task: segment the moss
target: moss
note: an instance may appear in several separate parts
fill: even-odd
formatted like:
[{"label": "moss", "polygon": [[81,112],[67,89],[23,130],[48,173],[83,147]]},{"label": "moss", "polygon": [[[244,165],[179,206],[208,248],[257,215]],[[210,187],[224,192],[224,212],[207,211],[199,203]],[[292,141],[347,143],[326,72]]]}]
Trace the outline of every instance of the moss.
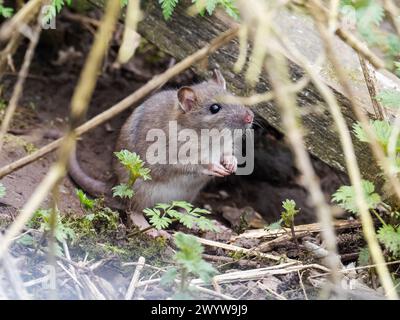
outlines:
[{"label": "moss", "polygon": [[72,250],[83,251],[89,254],[89,258],[97,259],[107,257],[114,256],[123,261],[136,261],[141,255],[147,260],[151,260],[153,264],[161,264],[160,255],[166,249],[166,241],[162,238],[158,238],[154,239],[148,236],[140,234],[133,237],[128,237],[126,227],[119,220],[119,214],[106,207],[100,207],[84,216],[69,216],[63,218],[63,223],[73,229],[76,235],[75,240],[71,243]]},{"label": "moss", "polygon": [[6,134],[4,139],[5,143],[13,144],[14,146],[18,147],[23,148],[26,153],[30,154],[34,152],[39,149],[34,145],[34,144],[27,141],[23,138],[15,135],[10,134]]}]

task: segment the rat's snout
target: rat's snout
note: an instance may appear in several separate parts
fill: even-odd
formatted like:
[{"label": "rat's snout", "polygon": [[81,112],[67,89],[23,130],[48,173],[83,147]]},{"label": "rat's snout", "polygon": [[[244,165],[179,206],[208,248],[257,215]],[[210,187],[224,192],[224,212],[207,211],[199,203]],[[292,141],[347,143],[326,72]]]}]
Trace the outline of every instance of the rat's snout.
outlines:
[{"label": "rat's snout", "polygon": [[246,124],[251,124],[253,122],[254,116],[253,112],[249,110],[246,110],[245,114],[243,119]]}]

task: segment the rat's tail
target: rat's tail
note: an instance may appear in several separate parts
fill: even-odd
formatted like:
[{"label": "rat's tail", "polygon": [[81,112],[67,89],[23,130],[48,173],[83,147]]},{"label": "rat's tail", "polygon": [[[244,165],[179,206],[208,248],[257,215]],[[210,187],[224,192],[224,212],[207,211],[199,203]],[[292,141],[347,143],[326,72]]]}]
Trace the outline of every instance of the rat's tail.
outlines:
[{"label": "rat's tail", "polygon": [[68,172],[73,181],[79,186],[86,192],[92,196],[97,197],[104,195],[109,195],[110,191],[106,183],[95,179],[86,174],[82,169],[78,161],[76,155],[74,151],[70,158],[69,163],[69,168]]}]

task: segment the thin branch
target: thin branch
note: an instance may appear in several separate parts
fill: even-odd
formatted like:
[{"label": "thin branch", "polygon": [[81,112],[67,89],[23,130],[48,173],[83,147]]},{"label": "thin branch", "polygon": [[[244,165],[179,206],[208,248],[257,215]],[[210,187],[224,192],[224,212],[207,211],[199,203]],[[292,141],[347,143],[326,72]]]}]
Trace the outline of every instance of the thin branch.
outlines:
[{"label": "thin branch", "polygon": [[337,290],[339,290],[340,277],[338,273],[340,266],[340,260],[337,255],[336,238],[333,223],[331,208],[325,201],[325,197],[320,187],[319,180],[313,168],[310,157],[306,149],[303,137],[296,114],[297,114],[296,101],[294,94],[289,93],[282,88],[290,82],[288,73],[289,71],[287,62],[283,55],[276,50],[271,52],[274,48],[270,46],[269,54],[266,60],[266,65],[276,97],[275,101],[281,109],[282,115],[282,123],[285,129],[286,135],[295,156],[297,166],[304,178],[304,185],[309,192],[312,203],[315,207],[320,222],[323,227],[322,235],[326,243],[326,246],[329,253],[326,262],[332,273],[332,282]]},{"label": "thin branch", "polygon": [[[222,46],[235,38],[238,30],[237,28],[232,28],[214,39],[212,42],[167,70],[163,73],[155,77],[139,89],[115,105],[80,126],[76,130],[76,135],[79,136],[107,121],[140,101],[155,90],[162,86],[170,79],[202,60]],[[0,178],[1,178],[8,174],[37,160],[58,148],[63,140],[63,138],[60,138],[45,146],[31,154],[16,161],[0,169]]]},{"label": "thin branch", "polygon": [[[335,30],[335,34],[345,42],[351,47],[359,54],[371,63],[376,69],[380,69],[385,68],[385,62],[368,48],[368,47],[355,36],[351,33],[344,29],[340,27]],[[320,17],[327,21],[329,20],[330,15],[330,11],[322,4],[318,1],[302,0],[293,0],[293,2],[302,5],[306,4],[308,7],[312,1],[313,6],[317,8],[319,12]]]},{"label": "thin branch", "polygon": [[[373,132],[369,125],[367,117],[357,103],[350,85],[347,80],[346,75],[342,67],[338,61],[333,49],[331,36],[321,19],[320,11],[315,10],[317,6],[309,6],[311,13],[312,13],[323,42],[325,46],[325,50],[328,58],[331,62],[342,86],[355,114],[359,120],[371,143],[373,153],[379,155],[378,159],[388,161],[379,145]],[[391,299],[398,299],[397,293],[394,289],[392,280],[389,271],[384,263],[385,261],[381,249],[377,240],[374,226],[372,218],[368,211],[368,207],[364,199],[364,194],[360,180],[361,177],[358,177],[352,181],[355,191],[356,199],[356,203],[359,210],[364,233],[367,242],[374,262],[378,264],[377,272],[387,295]],[[387,177],[392,181],[392,177],[396,180],[396,184],[400,191],[400,187],[397,180],[392,174]],[[317,0],[311,0],[310,3],[317,4]],[[357,171],[352,173],[356,175]],[[387,167],[385,171],[386,174]]]},{"label": "thin branch", "polygon": [[364,77],[370,97],[374,110],[376,118],[379,120],[382,120],[386,118],[385,115],[385,111],[379,103],[375,98],[377,94],[376,90],[375,81],[376,81],[375,76],[373,73],[375,71],[371,71],[369,68],[368,64],[362,56],[358,55],[360,63],[363,73]]},{"label": "thin branch", "polygon": [[196,238],[201,244],[214,247],[221,248],[225,250],[227,250],[235,252],[240,252],[250,256],[254,256],[264,258],[275,261],[288,261],[288,263],[294,264],[301,263],[298,261],[280,256],[269,254],[263,253],[255,250],[243,248],[238,246],[233,245],[219,242],[207,239],[196,237]]},{"label": "thin branch", "polygon": [[0,153],[1,153],[4,141],[5,134],[6,134],[18,104],[23,91],[24,84],[28,74],[29,70],[35,51],[40,36],[41,30],[40,17],[38,21],[36,25],[33,30],[32,36],[30,40],[30,43],[27,49],[22,66],[18,75],[18,79],[16,83],[8,106],[6,111],[5,116],[2,122],[0,130]]},{"label": "thin branch", "polygon": [[387,12],[392,24],[396,30],[396,31],[399,37],[400,35],[400,23],[399,19],[400,15],[400,11],[398,7],[396,6],[392,0],[383,0],[383,3],[385,11]]},{"label": "thin branch", "polygon": [[29,24],[39,10],[42,4],[47,4],[48,0],[31,0],[23,6],[12,18],[3,24],[0,30],[0,39],[3,41],[7,40],[11,37],[14,32],[18,32],[22,31],[21,28],[24,24]]},{"label": "thin branch", "polygon": [[62,146],[58,161],[51,167],[48,173],[24,206],[16,219],[7,230],[0,244],[0,259],[12,242],[14,237],[17,236],[48,194],[66,174],[66,168],[71,152],[75,147],[76,141],[76,135],[75,130],[79,122],[84,116],[87,110],[95,85],[98,72],[112,36],[114,28],[118,19],[120,8],[119,2],[108,1],[105,14],[84,67],[71,102],[70,128],[66,136],[62,141]]},{"label": "thin branch", "polygon": [[[7,69],[7,65],[10,65],[10,60],[12,55],[14,54],[18,47],[23,37],[21,33],[15,33],[8,42],[6,46],[0,53],[0,77],[2,77]],[[11,62],[11,68],[14,73],[13,67],[13,65]]]}]

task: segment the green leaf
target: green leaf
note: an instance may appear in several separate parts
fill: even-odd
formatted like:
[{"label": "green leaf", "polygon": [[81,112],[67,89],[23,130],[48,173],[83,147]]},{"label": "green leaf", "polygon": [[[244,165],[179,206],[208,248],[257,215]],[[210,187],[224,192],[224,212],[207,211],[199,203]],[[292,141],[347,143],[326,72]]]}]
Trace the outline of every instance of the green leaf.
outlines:
[{"label": "green leaf", "polygon": [[44,15],[43,19],[45,23],[47,23],[56,17],[56,14],[59,14],[64,7],[66,5],[71,6],[72,2],[72,0],[54,0],[48,5],[48,9],[47,12],[44,13]]},{"label": "green leaf", "polygon": [[282,229],[282,225],[281,225],[283,221],[282,219],[279,220],[265,227],[266,230],[277,230]]},{"label": "green leaf", "polygon": [[159,204],[156,204],[155,208],[165,210],[169,208],[170,207],[172,206],[169,204],[161,203],[157,203]]},{"label": "green leaf", "polygon": [[207,0],[206,3],[206,9],[208,14],[211,15],[212,15],[216,7],[219,2],[219,0]]},{"label": "green leaf", "polygon": [[[400,107],[400,91],[387,89],[389,90],[384,90],[378,94],[375,98],[378,101],[384,105],[385,107],[398,108]],[[398,68],[400,65],[398,62],[397,64]]]},{"label": "green leaf", "polygon": [[160,210],[156,209],[151,209],[147,208],[142,211],[151,218],[150,219],[149,221],[152,226],[159,230],[167,228],[172,222],[172,220],[166,216],[161,216],[161,214]]},{"label": "green leaf", "polygon": [[2,183],[0,183],[0,198],[1,198],[5,197],[6,193],[6,189]]},{"label": "green leaf", "polygon": [[76,194],[78,197],[80,204],[86,209],[93,209],[95,205],[95,200],[89,199],[85,193],[81,190],[79,189],[75,189]]},{"label": "green leaf", "polygon": [[187,214],[183,214],[180,219],[179,221],[186,227],[190,229],[195,225],[195,221],[194,217],[191,216]]},{"label": "green leaf", "polygon": [[180,264],[190,273],[192,273],[200,277],[204,282],[209,282],[213,275],[218,272],[212,267],[212,265],[204,261],[201,256],[204,250],[202,246],[197,240],[194,236],[184,234],[180,232],[177,232],[174,237],[175,243],[179,250],[175,255],[176,261]]},{"label": "green leaf", "polygon": [[178,3],[179,0],[159,0],[159,4],[161,5],[163,15],[165,20],[169,20],[170,19],[175,8]]},{"label": "green leaf", "polygon": [[188,228],[192,228],[196,225],[203,231],[218,231],[218,229],[214,223],[210,220],[202,216],[202,215],[211,213],[208,210],[199,208],[196,208],[191,204],[185,201],[174,201],[170,204],[160,203],[156,204],[154,208],[147,208],[143,210],[146,216],[151,217],[150,222],[154,227],[158,228],[164,228],[169,226],[173,221],[177,221],[181,223]]},{"label": "green leaf", "polygon": [[18,243],[25,246],[32,246],[34,243],[34,239],[31,235],[27,234],[24,235],[20,238],[17,240],[17,244]]},{"label": "green leaf", "polygon": [[378,3],[375,1],[369,1],[368,5],[364,7],[360,7],[357,11],[358,19],[359,20],[358,27],[363,30],[367,30],[373,26],[377,26],[382,22],[384,15],[384,10],[382,6]]},{"label": "green leaf", "polygon": [[144,163],[137,154],[124,149],[118,152],[114,152],[115,155],[128,172],[129,174],[129,185],[133,185],[137,178],[141,178],[145,181],[151,179],[150,173],[150,169],[144,167]]},{"label": "green leaf", "polygon": [[187,211],[188,212],[192,211],[193,205],[185,201],[173,201],[172,204],[173,207],[176,207],[181,208]]},{"label": "green leaf", "polygon": [[219,229],[213,221],[204,217],[200,217],[197,221],[197,226],[201,229],[199,230],[205,231],[218,232],[219,230]]},{"label": "green leaf", "polygon": [[[392,128],[389,122],[384,120],[371,120],[370,123],[372,130],[374,131],[378,141],[386,150],[387,144],[388,146],[390,136],[392,132]],[[353,131],[360,142],[369,142],[369,140],[366,135],[364,131],[359,123],[357,123],[353,125]]]},{"label": "green leaf", "polygon": [[281,214],[281,217],[284,224],[288,227],[289,227],[293,224],[294,218],[300,210],[297,210],[295,201],[293,200],[286,199],[286,200],[282,202],[282,206],[284,210]]},{"label": "green leaf", "polygon": [[[335,202],[344,209],[350,212],[355,213],[359,213],[356,205],[355,196],[355,192],[353,186],[341,186],[333,195],[331,200]],[[369,209],[375,209],[377,205],[381,202],[381,198],[379,194],[375,193],[375,187],[373,183],[367,180],[362,180],[362,187],[364,194],[365,199],[367,203]]]},{"label": "green leaf", "polygon": [[[235,0],[192,0],[192,4],[193,2],[199,10],[199,13],[202,17],[205,13],[205,11],[210,15],[212,15],[217,7],[218,6],[224,8],[228,15],[229,15],[235,19],[239,19],[239,11],[235,5]],[[159,0],[159,4],[161,5],[163,15],[165,20],[169,20],[171,18],[174,11],[176,7],[180,0]]]},{"label": "green leaf", "polygon": [[133,189],[126,184],[121,184],[112,188],[113,193],[113,197],[127,198],[131,199],[133,197],[134,193]]},{"label": "green leaf", "polygon": [[9,18],[13,15],[14,11],[14,9],[9,7],[4,7],[3,4],[0,4],[0,15],[5,18]]},{"label": "green leaf", "polygon": [[[394,64],[395,68],[395,72],[398,77],[400,77],[400,62],[395,61]],[[400,52],[400,48],[399,46],[399,50]]]},{"label": "green leaf", "polygon": [[377,236],[380,242],[396,257],[400,257],[400,228],[395,229],[395,227],[391,225],[385,225],[387,226],[383,226],[378,230],[378,234]]},{"label": "green leaf", "polygon": [[371,263],[371,259],[368,247],[365,247],[360,250],[358,260],[358,265],[361,266],[366,266],[370,264]]},{"label": "green leaf", "polygon": [[171,268],[167,270],[161,278],[160,284],[164,287],[172,285],[177,277],[178,273],[178,270],[175,268]]},{"label": "green leaf", "polygon": [[169,210],[165,212],[169,217],[179,220],[180,220],[184,214],[176,210],[172,209]]},{"label": "green leaf", "polygon": [[[38,209],[34,214],[32,218],[28,223],[29,227],[38,229],[43,232],[51,232],[51,220],[52,210],[48,209]],[[56,211],[56,223],[54,231],[54,235],[57,241],[62,242],[69,239],[73,241],[76,237],[74,230],[68,226],[64,225],[60,217],[59,211]]]},{"label": "green leaf", "polygon": [[230,16],[236,20],[239,20],[239,11],[237,7],[235,5],[235,1],[233,0],[220,0],[220,2],[229,16]]},{"label": "green leaf", "polygon": [[204,214],[211,214],[211,212],[209,210],[201,208],[195,208],[189,213],[194,214],[199,214],[197,215]]},{"label": "green leaf", "polygon": [[129,150],[124,149],[118,152],[114,152],[114,153],[122,165],[129,167],[133,165],[142,163],[139,156],[136,153],[128,151]]},{"label": "green leaf", "polygon": [[217,272],[215,268],[209,263],[203,260],[202,260],[195,264],[194,263],[194,268],[192,272],[198,275],[203,281],[207,283],[211,282],[212,278]]},{"label": "green leaf", "polygon": [[[394,57],[395,59],[400,51],[400,39],[397,35],[391,34],[390,33],[387,37],[388,54],[392,56]],[[395,62],[395,66],[396,68],[396,64]],[[398,73],[397,75],[399,75]]]}]

